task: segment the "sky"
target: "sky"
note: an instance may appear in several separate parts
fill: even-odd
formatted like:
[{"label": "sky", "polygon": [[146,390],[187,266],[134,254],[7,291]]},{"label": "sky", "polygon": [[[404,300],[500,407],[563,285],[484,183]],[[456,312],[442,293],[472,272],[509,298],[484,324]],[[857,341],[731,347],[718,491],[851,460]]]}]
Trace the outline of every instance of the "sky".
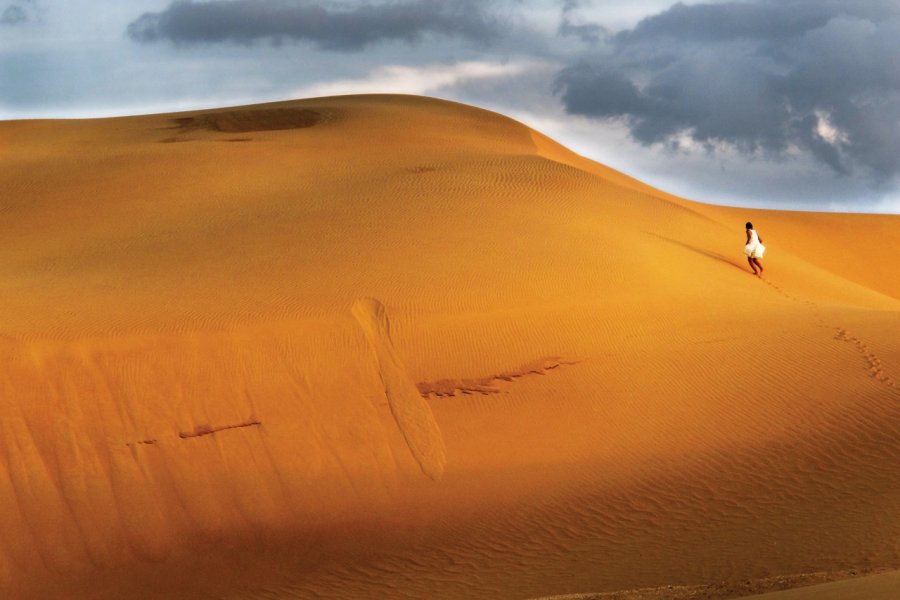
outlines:
[{"label": "sky", "polygon": [[671,192],[702,202],[785,209],[900,213],[900,3],[896,0],[757,0],[685,2],[666,0],[253,0],[0,0],[0,119],[93,117],[161,112],[348,93],[411,93],[455,100],[501,112],[534,127],[580,153]]}]

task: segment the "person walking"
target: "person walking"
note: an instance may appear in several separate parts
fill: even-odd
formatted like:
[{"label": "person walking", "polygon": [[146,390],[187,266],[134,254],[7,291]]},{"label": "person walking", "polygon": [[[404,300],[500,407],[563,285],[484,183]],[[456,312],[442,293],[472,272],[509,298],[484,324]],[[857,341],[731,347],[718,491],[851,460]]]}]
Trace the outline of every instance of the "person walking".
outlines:
[{"label": "person walking", "polygon": [[746,222],[746,242],[744,251],[754,275],[760,275],[763,271],[763,267],[759,261],[763,258],[765,248],[760,237],[751,222]]}]

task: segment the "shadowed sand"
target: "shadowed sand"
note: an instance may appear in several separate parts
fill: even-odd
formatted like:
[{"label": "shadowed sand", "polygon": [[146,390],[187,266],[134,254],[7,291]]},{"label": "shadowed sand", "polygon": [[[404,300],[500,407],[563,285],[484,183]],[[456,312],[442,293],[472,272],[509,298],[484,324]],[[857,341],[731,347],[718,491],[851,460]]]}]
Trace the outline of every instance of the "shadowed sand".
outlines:
[{"label": "shadowed sand", "polygon": [[[347,96],[198,112],[97,120],[0,122],[0,596],[4,598],[291,598],[508,599],[614,592],[625,598],[659,598],[662,590],[702,590],[705,599],[733,597],[900,567],[900,226],[900,217],[745,210],[685,201],[574,154],[544,136],[498,114],[448,102],[405,96]],[[765,278],[752,277],[743,259],[744,223],[750,219],[767,242]],[[827,584],[827,590],[870,589],[872,599],[896,588],[896,578],[885,574]]]}]

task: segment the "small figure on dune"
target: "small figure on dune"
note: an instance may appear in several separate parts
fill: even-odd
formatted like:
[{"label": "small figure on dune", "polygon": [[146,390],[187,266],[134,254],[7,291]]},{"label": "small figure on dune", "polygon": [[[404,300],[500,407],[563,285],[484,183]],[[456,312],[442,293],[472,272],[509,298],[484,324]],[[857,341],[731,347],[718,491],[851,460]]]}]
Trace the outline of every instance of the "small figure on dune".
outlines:
[{"label": "small figure on dune", "polygon": [[746,235],[747,237],[744,252],[748,258],[748,262],[754,274],[759,275],[764,271],[760,261],[763,257],[765,250],[762,240],[758,235],[751,222],[746,222]]}]

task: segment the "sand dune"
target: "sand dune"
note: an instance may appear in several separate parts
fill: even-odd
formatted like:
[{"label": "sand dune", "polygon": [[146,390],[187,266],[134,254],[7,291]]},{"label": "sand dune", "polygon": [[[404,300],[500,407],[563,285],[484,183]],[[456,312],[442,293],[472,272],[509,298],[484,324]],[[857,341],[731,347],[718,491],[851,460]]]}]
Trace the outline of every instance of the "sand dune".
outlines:
[{"label": "sand dune", "polygon": [[[0,355],[0,593],[7,598],[523,598],[704,585],[716,598],[736,595],[742,582],[825,573],[900,568],[900,217],[746,210],[689,202],[575,155],[537,132],[494,113],[443,101],[403,96],[360,96],[308,100],[201,112],[97,120],[0,122]],[[742,254],[745,221],[753,220],[768,246],[765,278],[751,277]],[[881,577],[871,588],[897,589],[896,579]]]}]

